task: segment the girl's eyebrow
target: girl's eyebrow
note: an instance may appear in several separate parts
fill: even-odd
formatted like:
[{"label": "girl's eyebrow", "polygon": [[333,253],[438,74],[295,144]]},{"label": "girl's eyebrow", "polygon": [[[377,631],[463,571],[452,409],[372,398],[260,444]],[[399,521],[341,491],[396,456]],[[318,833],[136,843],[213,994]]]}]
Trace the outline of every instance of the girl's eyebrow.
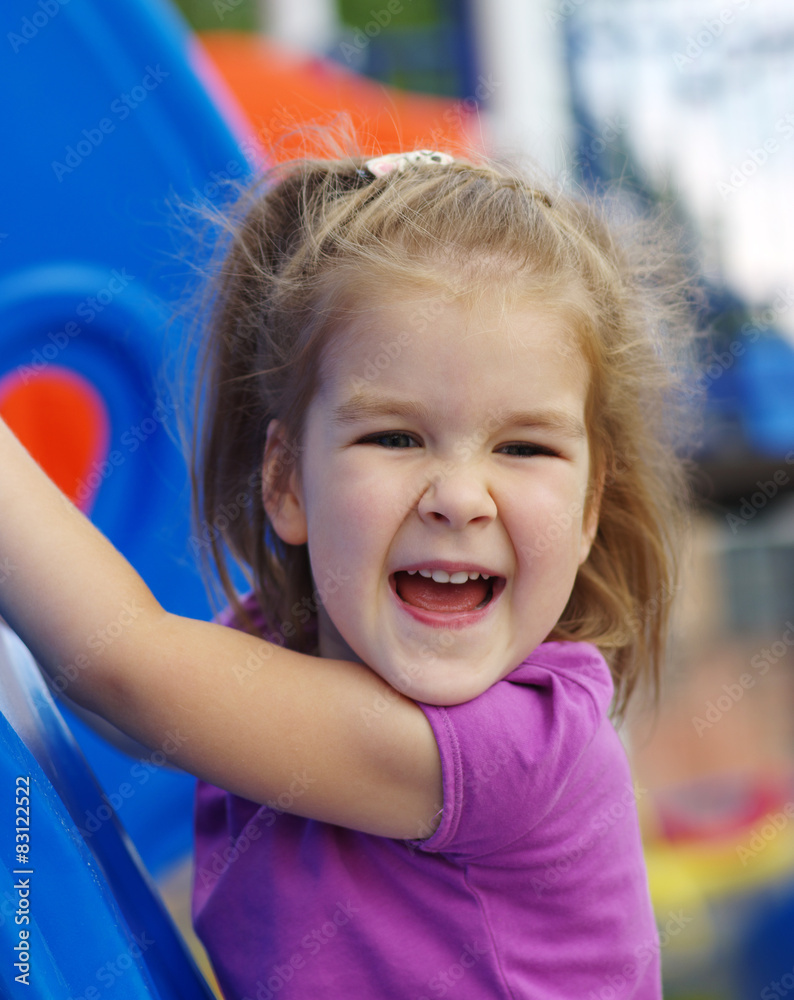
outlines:
[{"label": "girl's eyebrow", "polygon": [[[331,418],[334,423],[342,425],[360,420],[389,416],[408,417],[429,420],[431,411],[423,404],[415,400],[376,396],[358,392],[332,410]],[[549,408],[535,411],[503,411],[491,410],[485,423],[493,430],[500,426],[531,428],[554,431],[576,440],[587,438],[587,433],[583,421],[573,413],[564,409]]]},{"label": "girl's eyebrow", "polygon": [[413,400],[402,400],[371,395],[358,392],[333,409],[331,417],[334,422],[340,424],[352,423],[362,419],[375,418],[386,415],[412,417],[425,420],[430,418],[430,410],[420,402]]}]

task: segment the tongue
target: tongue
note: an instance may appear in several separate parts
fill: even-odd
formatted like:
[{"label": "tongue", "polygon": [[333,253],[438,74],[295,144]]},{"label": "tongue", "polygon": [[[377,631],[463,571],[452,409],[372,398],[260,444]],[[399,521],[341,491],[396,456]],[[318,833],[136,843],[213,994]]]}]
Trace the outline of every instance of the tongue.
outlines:
[{"label": "tongue", "polygon": [[461,584],[437,583],[431,579],[423,577],[418,573],[411,575],[405,572],[399,572],[394,575],[398,594],[406,603],[425,610],[441,612],[460,612],[473,610],[486,599],[490,589],[490,582],[479,577]]}]

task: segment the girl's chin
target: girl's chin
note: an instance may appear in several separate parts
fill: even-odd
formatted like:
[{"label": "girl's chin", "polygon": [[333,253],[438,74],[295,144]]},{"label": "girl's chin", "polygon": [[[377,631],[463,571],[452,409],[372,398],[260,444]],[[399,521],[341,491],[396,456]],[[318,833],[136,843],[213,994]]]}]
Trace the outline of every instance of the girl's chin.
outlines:
[{"label": "girl's chin", "polygon": [[426,659],[424,663],[416,660],[405,669],[393,666],[376,671],[390,686],[412,700],[432,705],[451,706],[467,702],[483,693],[502,678],[500,668],[496,665],[483,669],[482,659],[475,665],[472,660],[461,656],[443,660],[438,658],[432,662]]}]

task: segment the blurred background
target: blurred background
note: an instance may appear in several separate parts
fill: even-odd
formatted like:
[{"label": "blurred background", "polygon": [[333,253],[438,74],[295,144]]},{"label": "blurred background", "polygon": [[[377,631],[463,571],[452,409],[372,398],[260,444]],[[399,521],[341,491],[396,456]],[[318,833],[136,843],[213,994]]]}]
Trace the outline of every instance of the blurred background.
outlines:
[{"label": "blurred background", "polygon": [[[530,158],[573,190],[618,186],[627,211],[640,214],[662,205],[676,224],[703,293],[697,384],[706,395],[692,475],[697,505],[681,592],[676,596],[675,639],[658,712],[636,707],[624,730],[634,768],[652,890],[660,930],[666,997],[690,1000],[745,1000],[794,994],[794,201],[794,6],[785,0],[183,0],[69,0],[15,0],[3,9],[2,105],[7,144],[0,172],[4,201],[0,224],[0,410],[51,473],[129,557],[170,610],[205,617],[210,613],[194,563],[214,526],[191,533],[184,465],[173,435],[177,415],[162,365],[182,341],[181,309],[203,252],[188,242],[194,212],[225,203],[231,182],[304,146],[296,131],[304,123],[327,124],[346,112],[364,146],[376,152],[425,147]],[[187,935],[191,781],[152,763],[150,776],[116,809]],[[110,798],[132,775],[131,763],[66,714]],[[604,1000],[621,993],[605,985]]]}]

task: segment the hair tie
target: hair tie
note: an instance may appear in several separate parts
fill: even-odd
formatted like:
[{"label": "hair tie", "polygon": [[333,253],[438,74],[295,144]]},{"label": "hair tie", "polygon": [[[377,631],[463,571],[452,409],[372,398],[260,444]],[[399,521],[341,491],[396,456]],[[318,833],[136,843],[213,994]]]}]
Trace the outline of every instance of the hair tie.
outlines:
[{"label": "hair tie", "polygon": [[366,161],[365,166],[375,179],[385,176],[394,171],[403,172],[408,166],[420,164],[430,164],[447,165],[454,162],[454,158],[448,154],[436,151],[422,149],[409,152],[388,154]]}]

